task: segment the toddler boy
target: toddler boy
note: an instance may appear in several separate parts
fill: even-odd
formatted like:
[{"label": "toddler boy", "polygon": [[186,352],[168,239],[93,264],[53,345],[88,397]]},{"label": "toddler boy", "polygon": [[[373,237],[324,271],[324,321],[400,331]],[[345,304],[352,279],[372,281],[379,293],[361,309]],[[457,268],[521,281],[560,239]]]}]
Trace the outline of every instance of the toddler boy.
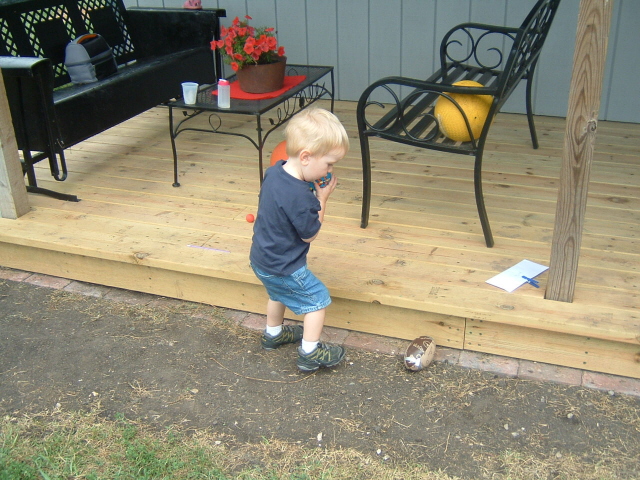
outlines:
[{"label": "toddler boy", "polygon": [[[333,165],[345,156],[349,148],[349,141],[346,131],[336,116],[324,109],[307,109],[295,115],[288,123],[285,133],[288,161],[281,161],[267,169],[261,189],[250,255],[251,266],[265,287],[269,297],[267,308],[267,325],[261,339],[262,348],[272,350],[284,344],[302,341],[298,351],[297,367],[302,371],[311,372],[323,367],[336,366],[346,355],[343,347],[320,342],[327,307],[331,302],[328,289],[307,267],[307,255],[311,243],[318,235],[325,215],[328,198],[337,186],[337,178],[333,175],[326,185],[321,187],[319,180],[332,172]],[[283,325],[285,307],[304,318],[303,325]],[[308,185],[314,183],[314,190]]]}]

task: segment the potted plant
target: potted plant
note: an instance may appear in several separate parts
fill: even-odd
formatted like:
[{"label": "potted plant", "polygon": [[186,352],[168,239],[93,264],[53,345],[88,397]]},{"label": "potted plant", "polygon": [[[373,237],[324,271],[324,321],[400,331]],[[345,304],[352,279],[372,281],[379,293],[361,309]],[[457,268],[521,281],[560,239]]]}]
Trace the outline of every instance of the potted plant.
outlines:
[{"label": "potted plant", "polygon": [[235,71],[242,90],[249,93],[261,93],[270,92],[282,88],[286,63],[285,51],[283,46],[279,46],[272,27],[264,27],[256,28],[249,25],[249,21],[253,18],[247,15],[243,21],[236,17],[229,28],[221,26],[221,39],[210,43],[212,50],[219,49],[225,61]]}]

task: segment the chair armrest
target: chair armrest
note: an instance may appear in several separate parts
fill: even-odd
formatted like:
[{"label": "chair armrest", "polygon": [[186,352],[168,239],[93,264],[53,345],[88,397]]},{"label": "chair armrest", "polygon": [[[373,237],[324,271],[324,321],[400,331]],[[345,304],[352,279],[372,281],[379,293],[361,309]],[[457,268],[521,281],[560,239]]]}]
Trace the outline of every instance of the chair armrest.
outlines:
[{"label": "chair armrest", "polygon": [[359,101],[365,101],[375,89],[380,88],[393,91],[393,87],[407,87],[425,92],[444,93],[459,93],[489,95],[495,95],[497,92],[497,88],[456,86],[451,85],[454,82],[436,81],[438,79],[442,79],[442,74],[439,72],[426,80],[422,80],[408,77],[392,76],[382,78],[368,86],[361,96]]},{"label": "chair armrest", "polygon": [[[34,152],[43,152],[44,156],[55,159],[55,152],[60,148],[59,137],[53,100],[54,77],[51,59],[35,57],[13,57],[1,56],[0,61],[0,68],[5,81],[5,85],[15,133],[19,149]],[[65,179],[58,176],[57,167],[52,167],[52,173],[58,179]]]},{"label": "chair armrest", "polygon": [[[445,97],[451,100],[463,118],[470,135],[472,148],[476,148],[478,139],[473,135],[469,121],[465,112],[458,103],[448,95],[453,93],[490,95],[494,97],[492,109],[496,106],[497,88],[454,86],[449,82],[437,81],[443,78],[442,72],[438,72],[426,80],[395,76],[385,77],[371,84],[362,94],[357,104],[356,117],[360,135],[366,132],[375,134],[388,139],[403,137],[414,145],[421,145],[433,142],[439,136],[440,128],[430,129],[431,125],[438,122],[433,113],[435,105],[440,97]],[[407,87],[410,93],[400,96],[397,91],[406,92]],[[445,72],[444,79],[449,76]],[[493,116],[493,111],[488,118]],[[406,87],[403,91],[400,87]],[[455,74],[454,79],[459,77]]]},{"label": "chair armrest", "polygon": [[136,58],[164,55],[191,48],[202,47],[209,47],[211,40],[219,38],[219,17],[227,16],[225,9],[211,9],[195,10],[152,8],[127,8],[128,24],[131,28],[130,33],[137,53]]},{"label": "chair armrest", "polygon": [[[38,111],[42,114],[49,114],[53,107],[54,74],[51,60],[47,58],[35,57],[24,57],[0,56],[0,69],[5,79],[5,85],[12,110],[18,105],[24,106],[21,102],[32,105],[39,104]],[[17,98],[21,96],[25,98],[21,100]]]},{"label": "chair armrest", "polygon": [[0,56],[0,68],[4,76],[19,77],[34,77],[51,68],[51,64],[48,59],[37,57],[24,57]]}]

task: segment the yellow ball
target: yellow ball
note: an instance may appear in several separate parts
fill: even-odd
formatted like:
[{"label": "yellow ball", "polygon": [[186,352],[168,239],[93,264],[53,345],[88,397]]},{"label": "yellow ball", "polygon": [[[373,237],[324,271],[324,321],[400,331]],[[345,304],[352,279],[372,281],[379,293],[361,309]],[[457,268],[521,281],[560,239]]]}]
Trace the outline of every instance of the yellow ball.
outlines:
[{"label": "yellow ball", "polygon": [[[463,116],[456,106],[448,99],[442,96],[437,100],[434,113],[443,134],[451,140],[466,142],[471,140],[465,121]],[[493,100],[492,95],[479,95],[452,93],[446,93],[458,103],[466,115],[475,139],[479,137]],[[456,86],[483,87],[483,85],[477,82],[469,80],[464,80],[452,84]]]}]

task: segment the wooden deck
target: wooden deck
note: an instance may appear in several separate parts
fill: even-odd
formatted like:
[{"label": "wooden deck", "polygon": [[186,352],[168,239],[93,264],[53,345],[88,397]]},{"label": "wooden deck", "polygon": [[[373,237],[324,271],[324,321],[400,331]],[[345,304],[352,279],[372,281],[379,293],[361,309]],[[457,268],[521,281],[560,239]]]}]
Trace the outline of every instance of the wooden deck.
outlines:
[{"label": "wooden deck", "polygon": [[[640,220],[640,125],[600,122],[574,302],[562,303],[543,299],[547,274],[540,275],[541,289],[526,285],[509,294],[484,282],[524,258],[549,265],[564,131],[564,119],[537,117],[541,149],[531,149],[525,116],[500,114],[494,124],[485,155],[485,198],[497,245],[486,249],[473,199],[472,158],[424,151],[387,142],[372,140],[373,192],[370,226],[360,229],[361,171],[353,102],[336,102],[336,112],[352,136],[352,149],[335,170],[340,185],[331,198],[321,236],[313,243],[308,264],[330,288],[334,300],[327,317],[327,325],[407,339],[426,334],[442,345],[640,378],[640,246],[638,240]],[[182,187],[172,188],[172,164],[166,108],[157,108],[68,150],[69,179],[61,184],[52,180],[44,164],[38,169],[39,186],[79,195],[80,203],[63,202],[39,195],[28,195],[33,211],[17,220],[0,219],[0,265],[199,302],[262,313],[267,299],[247,263],[252,231],[244,216],[256,212],[259,185],[256,151],[244,138],[186,132],[177,137]],[[256,128],[250,118],[226,117],[240,132]],[[269,138],[268,151],[282,139],[278,130]]]}]

